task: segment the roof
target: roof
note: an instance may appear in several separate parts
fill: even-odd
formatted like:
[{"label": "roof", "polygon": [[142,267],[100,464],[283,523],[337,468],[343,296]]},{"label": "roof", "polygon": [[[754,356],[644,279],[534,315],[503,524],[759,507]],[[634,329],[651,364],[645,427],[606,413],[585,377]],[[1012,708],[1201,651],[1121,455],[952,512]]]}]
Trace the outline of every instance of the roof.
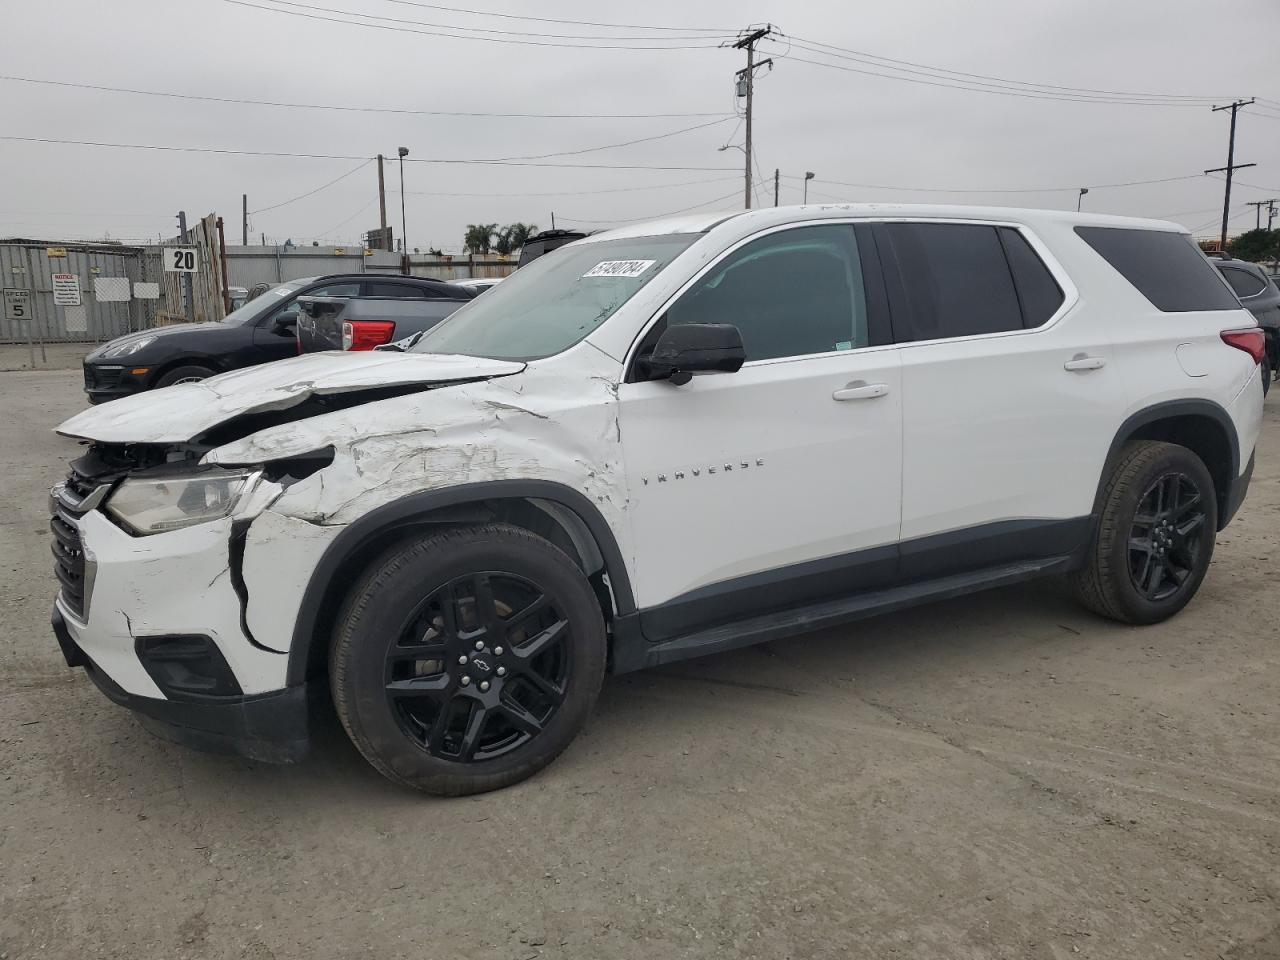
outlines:
[{"label": "roof", "polygon": [[1084,212],[1006,207],[952,205],[881,203],[830,203],[759,208],[754,210],[691,214],[632,224],[594,235],[579,243],[635,237],[683,233],[701,233],[731,221],[735,228],[757,230],[790,223],[847,217],[862,218],[895,218],[900,217],[961,220],[974,219],[1033,224],[1052,221],[1073,225],[1147,229],[1186,233],[1186,228],[1167,221],[1123,217]]}]

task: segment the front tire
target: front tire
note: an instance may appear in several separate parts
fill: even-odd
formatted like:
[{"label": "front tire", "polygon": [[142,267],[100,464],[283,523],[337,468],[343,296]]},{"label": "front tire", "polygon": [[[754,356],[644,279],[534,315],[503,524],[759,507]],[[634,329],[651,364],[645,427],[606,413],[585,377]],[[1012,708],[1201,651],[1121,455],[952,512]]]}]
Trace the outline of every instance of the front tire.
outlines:
[{"label": "front tire", "polygon": [[1100,615],[1129,624],[1151,624],[1165,620],[1180,611],[1196,593],[1211,561],[1217,526],[1217,501],[1212,478],[1202,461],[1186,447],[1155,441],[1138,441],[1125,449],[1106,482],[1099,522],[1084,568],[1072,576],[1073,586],[1079,601]]},{"label": "front tire", "polygon": [[603,681],[606,652],[605,626],[598,598],[578,566],[560,549],[526,530],[501,523],[450,530],[396,545],[375,561],[353,588],[337,620],[330,651],[330,684],[336,711],[355,746],[376,769],[396,783],[436,795],[457,796],[503,788],[531,776],[559,756],[585,724]]}]

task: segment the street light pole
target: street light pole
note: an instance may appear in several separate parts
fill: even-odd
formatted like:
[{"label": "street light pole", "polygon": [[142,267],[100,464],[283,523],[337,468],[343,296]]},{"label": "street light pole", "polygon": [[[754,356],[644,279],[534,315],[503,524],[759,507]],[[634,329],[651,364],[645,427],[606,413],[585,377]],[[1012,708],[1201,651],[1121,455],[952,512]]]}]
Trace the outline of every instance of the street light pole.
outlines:
[{"label": "street light pole", "polygon": [[1085,187],[1079,188],[1077,203],[1077,212],[1080,212],[1082,208],[1082,202],[1083,196],[1089,193],[1089,188]]},{"label": "street light pole", "polygon": [[814,172],[807,171],[804,176],[804,187],[803,202],[807,205],[807,196],[808,182],[813,179],[815,176]]},{"label": "street light pole", "polygon": [[404,169],[403,165],[404,159],[409,153],[406,147],[400,146],[398,150],[400,173],[400,189],[402,212],[402,234],[401,238],[402,250],[401,267],[402,275],[408,276],[410,272],[409,250],[407,242],[407,229],[406,225]]}]

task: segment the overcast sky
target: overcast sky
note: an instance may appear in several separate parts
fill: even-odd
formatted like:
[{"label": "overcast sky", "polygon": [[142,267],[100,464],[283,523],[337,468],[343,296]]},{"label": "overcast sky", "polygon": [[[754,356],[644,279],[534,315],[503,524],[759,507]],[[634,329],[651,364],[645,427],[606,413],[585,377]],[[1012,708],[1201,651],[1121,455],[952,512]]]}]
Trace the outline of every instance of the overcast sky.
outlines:
[{"label": "overcast sky", "polygon": [[[1217,5],[1197,0],[993,0],[966,3],[920,0],[852,4],[845,0],[752,0],[610,4],[580,1],[445,0],[445,4],[498,13],[645,26],[603,28],[456,13],[407,0],[245,0],[273,11],[221,0],[13,0],[5,5],[2,75],[225,98],[417,110],[531,113],[712,114],[704,117],[529,119],[448,117],[200,102],[0,80],[0,134],[6,136],[369,158],[405,146],[414,160],[502,158],[560,153],[664,134],[724,117],[724,122],[664,139],[540,162],[709,168],[666,170],[408,163],[405,167],[408,243],[458,251],[468,222],[521,222],[594,227],[686,209],[733,209],[741,205],[741,152],[716,147],[742,141],[732,81],[744,54],[714,46],[722,37],[686,28],[732,30],[769,20],[787,35],[932,67],[1059,87],[1210,98],[1269,97],[1272,104],[1241,111],[1235,160],[1258,165],[1241,173],[1233,197],[1233,231],[1253,225],[1252,200],[1280,197],[1280,2],[1259,0]],[[755,143],[763,202],[772,203],[772,170],[783,173],[782,202],[799,202],[802,173],[815,171],[810,197],[1074,207],[1076,186],[1092,186],[1086,209],[1177,220],[1203,235],[1216,235],[1223,185],[1199,172],[1226,164],[1228,116],[1203,104],[1147,106],[1003,96],[904,81],[797,62],[799,57],[882,74],[884,68],[784,43],[761,46],[776,64],[756,81]],[[0,235],[51,239],[171,237],[176,210],[225,217],[229,242],[239,243],[240,193],[248,192],[253,239],[358,243],[362,232],[379,223],[372,163],[313,195],[266,211],[357,168],[357,160],[184,153],[0,140]],[[540,34],[663,38],[598,42],[628,46],[688,44],[696,49],[568,49],[426,35],[427,23]],[[304,18],[300,14],[350,20],[336,10],[404,20],[397,31]],[[399,234],[398,167],[388,165],[388,216]],[[1178,177],[1192,178],[1125,188],[1097,185]],[[1057,192],[967,193],[1049,187]]]}]

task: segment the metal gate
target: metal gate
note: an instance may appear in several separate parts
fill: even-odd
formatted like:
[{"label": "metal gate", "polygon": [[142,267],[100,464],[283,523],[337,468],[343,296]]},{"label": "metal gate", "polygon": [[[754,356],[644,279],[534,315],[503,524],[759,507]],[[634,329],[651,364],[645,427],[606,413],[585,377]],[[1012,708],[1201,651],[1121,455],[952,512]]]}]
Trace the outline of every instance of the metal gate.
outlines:
[{"label": "metal gate", "polygon": [[[105,341],[125,333],[153,325],[156,301],[135,299],[136,283],[158,282],[157,264],[147,262],[142,248],[104,244],[78,244],[55,246],[24,240],[0,241],[0,287],[31,290],[31,315],[29,320],[0,319],[0,343],[20,343],[28,340],[48,342],[80,342]],[[54,274],[73,275],[80,290],[80,305],[56,305],[53,290]]]}]

